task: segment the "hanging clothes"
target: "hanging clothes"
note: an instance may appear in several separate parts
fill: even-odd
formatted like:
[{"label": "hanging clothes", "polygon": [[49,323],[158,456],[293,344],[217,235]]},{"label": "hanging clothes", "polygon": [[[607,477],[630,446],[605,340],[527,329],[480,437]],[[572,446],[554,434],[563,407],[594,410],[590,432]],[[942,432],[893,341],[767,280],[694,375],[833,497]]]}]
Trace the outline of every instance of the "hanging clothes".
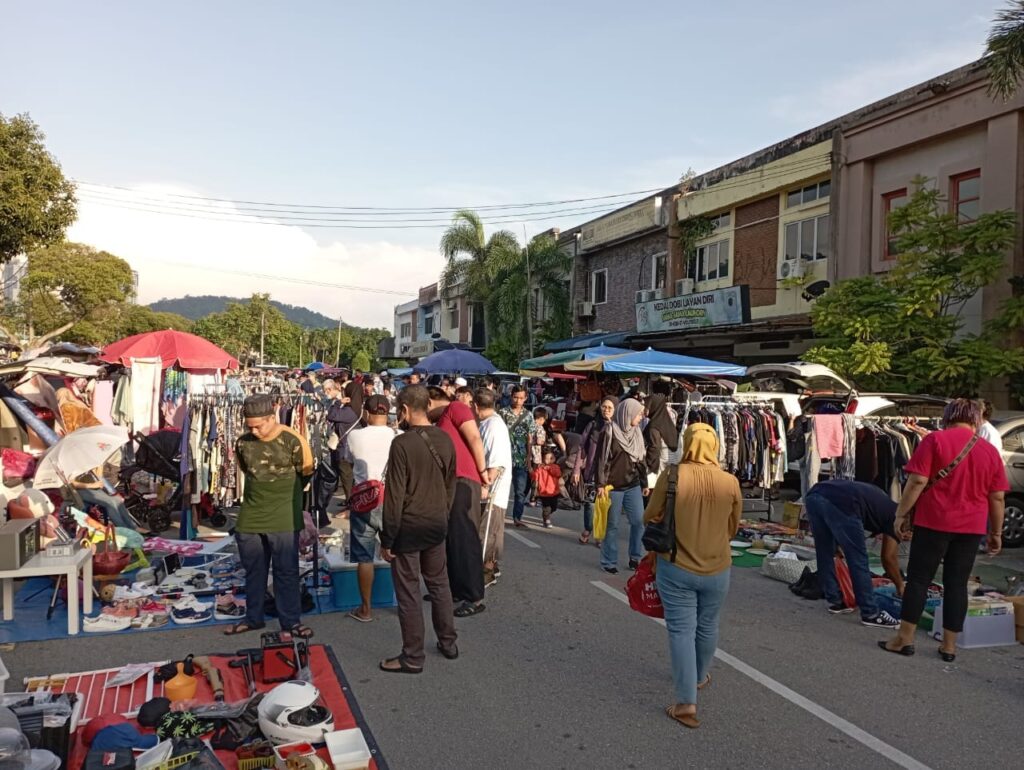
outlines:
[{"label": "hanging clothes", "polygon": [[114,389],[114,383],[109,380],[101,380],[96,382],[93,392],[93,412],[99,421],[104,425],[113,426],[115,423],[113,417]]},{"label": "hanging clothes", "polygon": [[131,379],[130,374],[122,374],[117,378],[111,410],[111,417],[115,425],[126,426],[131,425],[133,413]]},{"label": "hanging clothes", "polygon": [[132,381],[132,413],[131,422],[134,430],[147,435],[159,429],[162,368],[162,359],[158,357],[132,359],[131,371]]}]

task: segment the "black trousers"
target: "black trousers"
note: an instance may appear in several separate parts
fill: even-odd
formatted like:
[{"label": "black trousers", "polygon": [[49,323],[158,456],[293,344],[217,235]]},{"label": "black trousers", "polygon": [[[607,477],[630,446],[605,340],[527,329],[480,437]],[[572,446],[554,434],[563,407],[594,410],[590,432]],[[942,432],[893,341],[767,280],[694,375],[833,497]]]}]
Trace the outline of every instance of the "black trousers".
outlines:
[{"label": "black trousers", "polygon": [[901,620],[917,624],[925,608],[928,588],[935,577],[940,561],[943,566],[943,628],[958,633],[962,632],[967,610],[967,583],[971,575],[981,539],[980,535],[944,532],[917,526],[914,530],[907,570],[907,580],[902,602]]},{"label": "black trousers", "polygon": [[480,602],[484,597],[483,560],[482,546],[479,533],[481,485],[463,478],[457,478],[454,501],[450,513],[446,543],[447,551],[447,568],[452,597],[457,602],[469,601],[475,603]]}]

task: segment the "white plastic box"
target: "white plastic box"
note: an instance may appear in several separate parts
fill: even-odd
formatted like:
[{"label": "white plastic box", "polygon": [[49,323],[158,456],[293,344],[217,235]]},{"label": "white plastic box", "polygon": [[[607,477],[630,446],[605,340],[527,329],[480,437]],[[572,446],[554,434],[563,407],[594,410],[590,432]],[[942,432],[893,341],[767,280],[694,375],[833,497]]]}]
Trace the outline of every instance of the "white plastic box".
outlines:
[{"label": "white plastic box", "polygon": [[0,657],[0,694],[3,694],[5,692],[6,682],[9,678],[9,672]]},{"label": "white plastic box", "polygon": [[[966,649],[1013,645],[1017,644],[1014,614],[1010,612],[1005,614],[991,615],[969,615],[965,618],[963,632],[958,636],[957,643],[958,647]],[[939,641],[942,637],[943,608],[940,604],[935,612],[932,636]]]},{"label": "white plastic box", "polygon": [[369,765],[371,758],[371,753],[360,728],[336,731],[326,734],[325,741],[335,770],[365,770]]}]

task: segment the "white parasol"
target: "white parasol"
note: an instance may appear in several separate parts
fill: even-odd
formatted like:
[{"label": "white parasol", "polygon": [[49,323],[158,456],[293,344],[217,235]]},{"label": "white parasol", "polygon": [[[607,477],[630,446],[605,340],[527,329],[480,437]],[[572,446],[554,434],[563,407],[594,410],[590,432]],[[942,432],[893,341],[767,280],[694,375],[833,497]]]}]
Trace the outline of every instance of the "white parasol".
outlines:
[{"label": "white parasol", "polygon": [[117,451],[129,441],[129,433],[125,427],[103,425],[79,429],[63,438],[48,450],[39,463],[33,479],[33,487],[38,488],[55,488],[64,486],[69,481],[102,465]]}]

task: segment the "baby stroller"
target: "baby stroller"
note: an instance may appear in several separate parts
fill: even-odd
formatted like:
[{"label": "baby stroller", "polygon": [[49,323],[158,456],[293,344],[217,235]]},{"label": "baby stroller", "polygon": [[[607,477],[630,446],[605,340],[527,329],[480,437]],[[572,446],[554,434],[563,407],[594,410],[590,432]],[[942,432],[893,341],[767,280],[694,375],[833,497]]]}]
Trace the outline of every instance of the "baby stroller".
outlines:
[{"label": "baby stroller", "polygon": [[[131,516],[151,532],[158,533],[170,528],[173,513],[182,511],[183,488],[180,469],[180,451],[181,433],[173,430],[162,430],[147,436],[137,432],[131,437],[138,445],[134,463],[120,468],[118,489]],[[205,494],[200,506],[201,514],[215,527],[220,527],[227,523],[227,518]],[[169,483],[172,487],[169,493],[152,492],[154,477]]]}]

